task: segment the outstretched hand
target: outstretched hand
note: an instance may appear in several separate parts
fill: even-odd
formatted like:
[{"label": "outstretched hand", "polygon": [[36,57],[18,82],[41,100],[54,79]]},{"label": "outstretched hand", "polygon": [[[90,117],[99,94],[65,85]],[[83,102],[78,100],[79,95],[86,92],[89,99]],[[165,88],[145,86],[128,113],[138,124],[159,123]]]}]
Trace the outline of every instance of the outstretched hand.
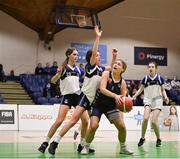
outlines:
[{"label": "outstretched hand", "polygon": [[113,48],[112,51],[112,55],[113,57],[117,57],[118,53],[118,50],[115,48]]},{"label": "outstretched hand", "polygon": [[98,25],[96,25],[94,29],[95,32],[97,37],[101,37],[102,33],[102,30],[100,30]]}]

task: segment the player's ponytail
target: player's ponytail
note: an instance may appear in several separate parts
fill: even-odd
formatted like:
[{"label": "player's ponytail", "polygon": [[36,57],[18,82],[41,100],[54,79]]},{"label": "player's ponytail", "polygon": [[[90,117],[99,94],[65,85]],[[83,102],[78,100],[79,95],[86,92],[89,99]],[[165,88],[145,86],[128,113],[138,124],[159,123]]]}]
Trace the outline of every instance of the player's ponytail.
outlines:
[{"label": "player's ponytail", "polygon": [[86,59],[87,63],[90,63],[90,61],[92,54],[92,49],[91,49],[87,51],[86,55]]},{"label": "player's ponytail", "polygon": [[64,67],[68,64],[69,58],[68,56],[72,54],[74,50],[77,50],[74,48],[68,48],[65,53],[66,57],[66,58],[62,64],[63,68]]}]

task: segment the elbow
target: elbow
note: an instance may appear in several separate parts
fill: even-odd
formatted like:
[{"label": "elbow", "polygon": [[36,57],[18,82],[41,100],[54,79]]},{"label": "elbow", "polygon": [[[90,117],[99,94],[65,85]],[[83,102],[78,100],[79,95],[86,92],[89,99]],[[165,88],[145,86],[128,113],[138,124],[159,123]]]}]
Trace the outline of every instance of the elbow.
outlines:
[{"label": "elbow", "polygon": [[105,88],[101,88],[100,86],[100,92],[103,93],[105,92]]},{"label": "elbow", "polygon": [[52,85],[53,84],[56,84],[55,81],[51,80]]},{"label": "elbow", "polygon": [[51,80],[51,83],[56,84],[56,81],[53,77]]}]

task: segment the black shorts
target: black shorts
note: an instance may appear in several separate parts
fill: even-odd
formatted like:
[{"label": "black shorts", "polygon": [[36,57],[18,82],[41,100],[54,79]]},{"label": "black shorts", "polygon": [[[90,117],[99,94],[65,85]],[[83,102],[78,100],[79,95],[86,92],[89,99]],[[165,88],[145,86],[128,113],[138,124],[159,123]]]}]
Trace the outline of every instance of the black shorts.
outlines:
[{"label": "black shorts", "polygon": [[144,105],[144,107],[150,107],[151,111],[151,112],[155,110],[160,110],[161,111],[163,110],[159,108],[151,109],[151,106],[149,105]]},{"label": "black shorts", "polygon": [[79,100],[79,104],[78,105],[82,107],[86,110],[90,110],[91,108],[90,102],[89,101],[86,95],[82,92],[80,95]]},{"label": "black shorts", "polygon": [[76,94],[66,94],[68,95],[64,95],[62,96],[60,104],[63,105],[65,105],[69,106],[70,110],[72,105],[73,106],[76,107],[79,103],[80,95]]},{"label": "black shorts", "polygon": [[118,109],[114,108],[110,110],[104,111],[102,108],[95,105],[94,104],[92,111],[91,116],[95,116],[99,118],[100,121],[102,114],[104,114],[110,122],[111,124],[112,122],[112,120],[119,118],[119,115],[120,111]]}]

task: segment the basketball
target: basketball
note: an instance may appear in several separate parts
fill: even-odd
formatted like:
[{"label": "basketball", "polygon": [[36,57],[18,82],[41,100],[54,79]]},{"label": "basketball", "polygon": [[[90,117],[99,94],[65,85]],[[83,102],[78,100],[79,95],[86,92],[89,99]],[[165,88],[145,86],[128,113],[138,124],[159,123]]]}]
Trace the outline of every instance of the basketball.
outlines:
[{"label": "basketball", "polygon": [[164,125],[169,127],[170,125],[171,127],[172,122],[171,118],[168,118],[168,117],[164,119],[164,124],[163,122]]},{"label": "basketball", "polygon": [[118,104],[118,109],[123,112],[130,112],[132,110],[133,102],[131,98],[129,97],[121,96],[119,99],[119,103],[121,104]]}]

